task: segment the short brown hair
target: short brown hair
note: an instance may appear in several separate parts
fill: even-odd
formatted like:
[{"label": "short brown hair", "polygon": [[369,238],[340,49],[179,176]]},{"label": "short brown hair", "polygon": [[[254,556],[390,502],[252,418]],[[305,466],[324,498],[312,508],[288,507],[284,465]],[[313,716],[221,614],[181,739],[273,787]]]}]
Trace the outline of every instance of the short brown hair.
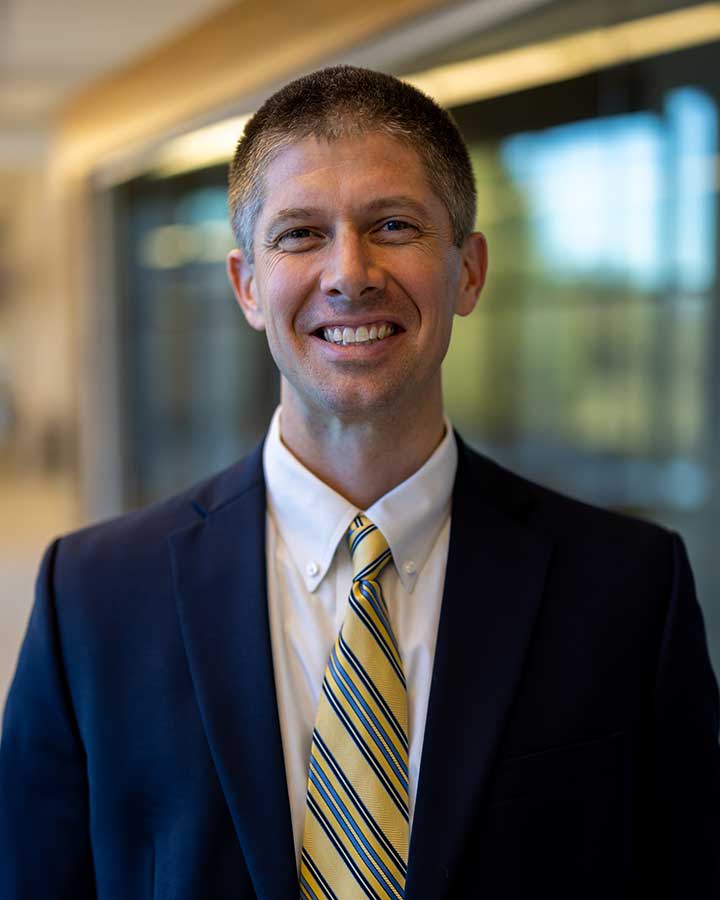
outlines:
[{"label": "short brown hair", "polygon": [[238,144],[229,172],[229,203],[231,222],[236,241],[249,261],[253,261],[253,231],[264,201],[263,170],[280,151],[292,143],[313,136],[330,140],[376,132],[390,135],[417,152],[425,167],[430,187],[447,208],[451,223],[454,243],[460,246],[474,229],[476,196],[473,173],[467,148],[450,114],[422,92],[393,76],[365,69],[344,65],[325,68],[296,79],[271,96],[250,119]]}]

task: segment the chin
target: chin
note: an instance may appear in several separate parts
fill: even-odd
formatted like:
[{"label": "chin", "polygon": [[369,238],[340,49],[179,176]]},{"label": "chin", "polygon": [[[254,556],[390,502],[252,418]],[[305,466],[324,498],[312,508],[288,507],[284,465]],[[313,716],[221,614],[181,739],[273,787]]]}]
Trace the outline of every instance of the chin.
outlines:
[{"label": "chin", "polygon": [[314,404],[320,411],[332,416],[348,421],[354,421],[371,420],[379,414],[390,412],[400,407],[399,392],[388,385],[382,390],[365,391],[351,390],[324,391],[321,395],[317,397]]}]

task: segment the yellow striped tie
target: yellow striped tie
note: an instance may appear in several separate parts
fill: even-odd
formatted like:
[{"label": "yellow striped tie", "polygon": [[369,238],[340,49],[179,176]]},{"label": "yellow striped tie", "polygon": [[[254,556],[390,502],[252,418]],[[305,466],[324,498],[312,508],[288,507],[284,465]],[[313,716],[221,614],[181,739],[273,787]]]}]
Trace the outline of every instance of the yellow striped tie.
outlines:
[{"label": "yellow striped tie", "polygon": [[303,900],[384,900],[404,897],[408,854],[408,747],[407,694],[402,662],[378,579],[392,556],[383,534],[364,515],[357,515],[347,532],[354,572],[347,612],[327,665],[312,740],[300,875],[300,894]]}]

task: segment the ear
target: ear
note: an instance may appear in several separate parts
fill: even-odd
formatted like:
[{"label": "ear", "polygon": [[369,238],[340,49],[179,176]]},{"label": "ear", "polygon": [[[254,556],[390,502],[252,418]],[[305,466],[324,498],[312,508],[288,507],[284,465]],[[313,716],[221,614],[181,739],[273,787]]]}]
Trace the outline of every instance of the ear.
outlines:
[{"label": "ear", "polygon": [[461,249],[462,259],[462,271],[455,311],[457,315],[465,316],[470,314],[474,309],[481,291],[484,285],[488,266],[488,253],[486,237],[481,232],[475,232],[468,237]]},{"label": "ear", "polygon": [[254,268],[240,249],[234,249],[227,255],[227,273],[237,301],[249,325],[255,330],[262,331],[265,327],[265,320],[261,304],[258,302]]}]

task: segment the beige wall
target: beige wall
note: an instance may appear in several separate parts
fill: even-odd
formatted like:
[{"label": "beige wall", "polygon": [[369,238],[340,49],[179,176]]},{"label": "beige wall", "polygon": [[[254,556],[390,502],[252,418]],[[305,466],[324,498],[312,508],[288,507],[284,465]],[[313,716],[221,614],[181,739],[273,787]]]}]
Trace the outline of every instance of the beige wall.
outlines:
[{"label": "beige wall", "polygon": [[58,413],[65,405],[69,390],[69,324],[53,286],[48,254],[57,236],[49,226],[50,204],[43,161],[38,159],[33,165],[21,167],[0,167],[0,264],[3,268],[0,310],[0,382],[9,382],[16,418],[12,446],[4,448],[6,460],[24,470],[43,466],[43,455],[48,453],[43,434],[58,426]]}]

